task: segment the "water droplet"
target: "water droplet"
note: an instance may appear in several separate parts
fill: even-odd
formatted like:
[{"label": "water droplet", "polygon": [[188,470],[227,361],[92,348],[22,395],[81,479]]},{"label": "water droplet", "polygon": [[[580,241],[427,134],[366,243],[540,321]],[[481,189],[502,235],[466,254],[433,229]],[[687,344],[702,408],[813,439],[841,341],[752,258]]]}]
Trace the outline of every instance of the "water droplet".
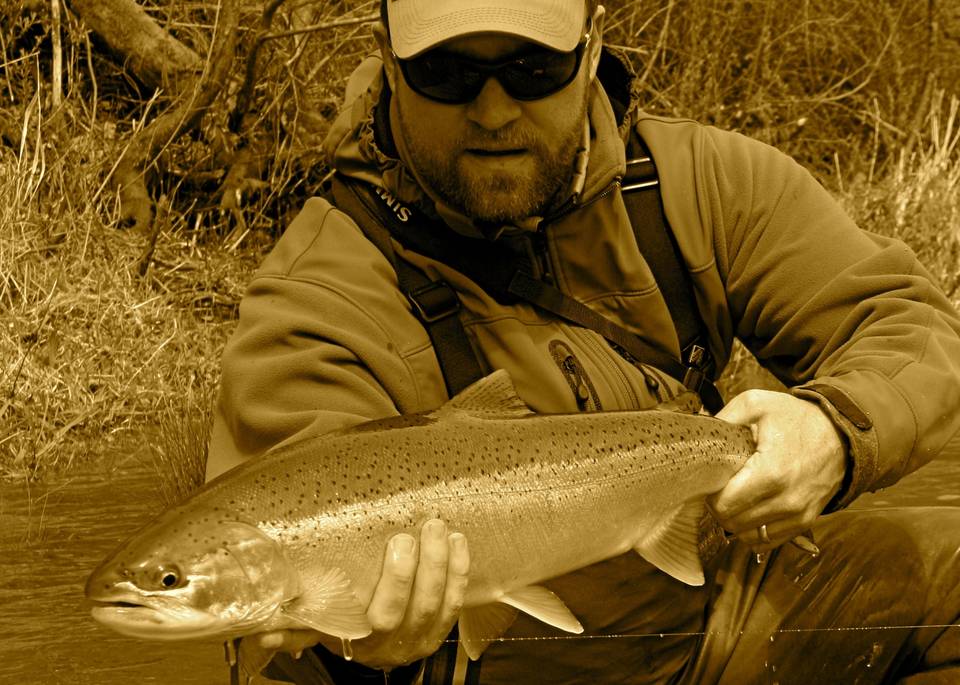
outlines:
[{"label": "water droplet", "polygon": [[872,668],[876,659],[881,656],[883,650],[883,646],[880,642],[875,642],[872,646],[871,651],[868,657],[866,665],[867,668]]},{"label": "water droplet", "polygon": [[353,652],[352,647],[351,640],[347,638],[341,638],[342,647],[343,653],[343,658],[347,661],[352,661],[353,657]]}]

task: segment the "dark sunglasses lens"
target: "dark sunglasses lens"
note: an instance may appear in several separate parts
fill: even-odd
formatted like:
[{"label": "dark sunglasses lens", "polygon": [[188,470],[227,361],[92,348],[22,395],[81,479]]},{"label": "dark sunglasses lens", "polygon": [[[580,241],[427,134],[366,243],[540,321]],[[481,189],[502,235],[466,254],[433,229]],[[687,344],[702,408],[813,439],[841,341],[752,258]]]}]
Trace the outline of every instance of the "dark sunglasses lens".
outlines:
[{"label": "dark sunglasses lens", "polygon": [[582,54],[582,47],[572,52],[562,53],[546,50],[533,52],[500,65],[488,66],[449,53],[431,52],[412,59],[399,61],[405,79],[413,90],[426,97],[440,102],[461,104],[471,101],[480,93],[488,76],[495,76],[508,94],[517,100],[535,100],[551,94],[566,86],[576,75]]},{"label": "dark sunglasses lens", "polygon": [[468,102],[478,95],[485,80],[485,75],[474,68],[468,63],[453,55],[438,52],[425,54],[411,60],[400,61],[401,69],[406,80],[414,91],[428,98],[444,103],[463,103]]},{"label": "dark sunglasses lens", "polygon": [[568,53],[541,52],[528,55],[505,66],[497,76],[504,88],[511,97],[522,100],[533,100],[548,96],[566,86],[576,74],[581,52],[577,51]]}]

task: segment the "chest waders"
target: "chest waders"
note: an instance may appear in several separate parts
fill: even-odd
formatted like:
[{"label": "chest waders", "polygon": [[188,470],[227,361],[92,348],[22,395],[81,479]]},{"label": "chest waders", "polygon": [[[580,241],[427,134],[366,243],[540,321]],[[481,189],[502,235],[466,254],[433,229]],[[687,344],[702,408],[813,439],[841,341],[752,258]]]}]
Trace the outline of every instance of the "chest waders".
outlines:
[{"label": "chest waders", "polygon": [[[435,281],[394,253],[391,238],[411,250],[452,267],[472,279],[501,304],[525,302],[569,322],[597,332],[607,340],[611,347],[633,364],[642,363],[665,372],[699,395],[705,407],[715,414],[723,405],[722,397],[710,379],[715,366],[709,350],[705,326],[697,308],[692,280],[665,216],[656,166],[642,139],[634,132],[628,144],[626,173],[620,188],[638,247],[653,274],[670,313],[680,344],[681,358],[655,346],[544,281],[534,278],[528,260],[493,241],[464,237],[412,207],[405,206],[401,218],[392,199],[380,195],[376,186],[335,173],[328,196],[336,207],[351,217],[370,241],[384,254],[396,271],[399,286],[431,340],[450,397],[486,374],[459,318],[460,302],[452,286],[441,280]],[[477,685],[481,662],[469,662],[457,645],[457,630],[455,626],[446,644],[425,660],[422,672],[405,666],[388,674],[355,664],[348,664],[322,650],[318,653],[329,674],[347,668],[344,682],[399,683],[420,682],[424,685]]]}]

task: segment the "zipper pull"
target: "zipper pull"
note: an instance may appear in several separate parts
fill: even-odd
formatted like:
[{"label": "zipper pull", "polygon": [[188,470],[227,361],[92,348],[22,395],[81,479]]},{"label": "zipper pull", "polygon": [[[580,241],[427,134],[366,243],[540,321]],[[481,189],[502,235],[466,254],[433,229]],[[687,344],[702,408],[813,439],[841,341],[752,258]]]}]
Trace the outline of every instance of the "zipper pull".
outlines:
[{"label": "zipper pull", "polygon": [[539,273],[538,278],[549,283],[553,283],[551,267],[549,256],[549,249],[547,245],[547,241],[542,224],[530,237],[531,255],[534,262]]},{"label": "zipper pull", "polygon": [[575,385],[575,396],[578,407],[582,410],[585,408],[590,398],[589,390],[584,380],[579,366],[573,355],[568,355],[562,362],[564,370],[568,373],[573,380]]}]

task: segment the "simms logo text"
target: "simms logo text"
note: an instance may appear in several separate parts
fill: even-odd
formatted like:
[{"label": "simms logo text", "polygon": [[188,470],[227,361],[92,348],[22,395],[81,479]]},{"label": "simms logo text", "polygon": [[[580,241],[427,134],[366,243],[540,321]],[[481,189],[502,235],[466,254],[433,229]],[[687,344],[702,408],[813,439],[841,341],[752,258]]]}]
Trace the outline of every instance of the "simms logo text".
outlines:
[{"label": "simms logo text", "polygon": [[380,187],[375,188],[377,194],[394,213],[401,222],[407,222],[411,215],[411,210],[405,206],[387,190]]}]

